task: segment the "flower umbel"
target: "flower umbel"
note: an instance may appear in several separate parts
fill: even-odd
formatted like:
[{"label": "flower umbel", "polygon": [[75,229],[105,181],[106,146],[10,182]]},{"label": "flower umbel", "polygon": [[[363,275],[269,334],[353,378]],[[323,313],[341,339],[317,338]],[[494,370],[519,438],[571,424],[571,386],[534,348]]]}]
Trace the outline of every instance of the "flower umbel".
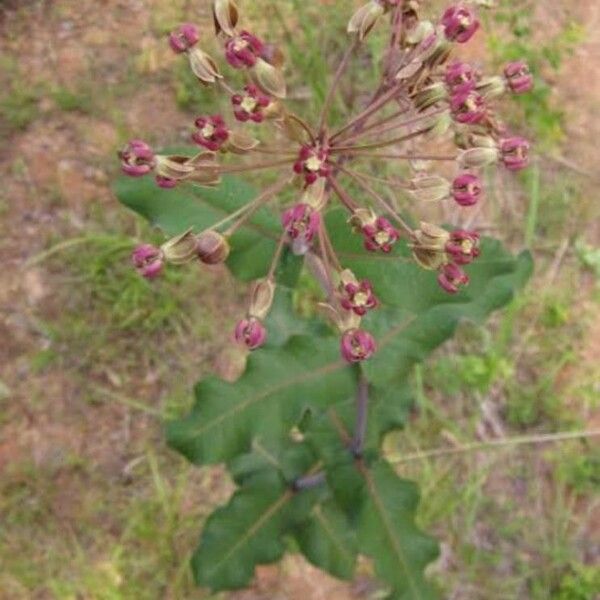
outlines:
[{"label": "flower umbel", "polygon": [[[166,189],[185,185],[214,186],[231,173],[272,172],[271,182],[255,198],[198,233],[188,230],[158,248],[146,243],[135,249],[131,260],[141,275],[150,279],[160,275],[165,263],[182,264],[194,259],[208,266],[224,263],[238,243],[238,229],[252,222],[257,211],[272,202],[281,209],[281,230],[269,269],[254,282],[246,312],[235,328],[235,340],[252,351],[266,343],[266,323],[274,300],[280,260],[286,250],[305,257],[306,264],[321,285],[326,298],[322,305],[341,333],[340,348],[343,359],[352,363],[368,359],[377,350],[373,336],[360,325],[363,317],[378,305],[376,280],[359,279],[345,267],[339,239],[328,230],[330,208],[347,211],[347,236],[360,235],[365,250],[389,255],[370,258],[383,261],[412,260],[419,267],[436,272],[440,288],[453,295],[470,281],[463,268],[480,256],[480,237],[471,225],[446,229],[420,220],[418,206],[451,202],[456,213],[483,201],[481,169],[500,164],[514,172],[528,165],[530,145],[524,138],[506,135],[493,101],[508,91],[518,95],[531,90],[533,79],[525,61],[510,62],[501,74],[487,76],[474,66],[451,57],[457,44],[467,44],[481,25],[471,4],[459,2],[446,8],[438,19],[422,19],[417,1],[368,0],[349,18],[350,41],[333,76],[319,115],[299,116],[287,100],[284,53],[275,45],[238,26],[242,18],[236,0],[213,0],[212,13],[223,66],[202,48],[204,36],[196,25],[186,22],[170,34],[168,42],[174,52],[185,56],[198,82],[224,92],[229,108],[223,115],[199,113],[191,139],[201,148],[195,156],[157,154],[144,142],[134,138],[119,154],[123,172],[133,178],[153,174],[159,187]],[[390,42],[382,58],[381,79],[370,100],[338,122],[331,119],[334,105],[338,114],[347,102],[336,102],[342,80],[369,32],[390,22]],[[476,223],[478,208],[463,219],[459,213],[457,222]],[[435,165],[455,166],[435,172]],[[396,243],[401,251],[391,253]]]}]

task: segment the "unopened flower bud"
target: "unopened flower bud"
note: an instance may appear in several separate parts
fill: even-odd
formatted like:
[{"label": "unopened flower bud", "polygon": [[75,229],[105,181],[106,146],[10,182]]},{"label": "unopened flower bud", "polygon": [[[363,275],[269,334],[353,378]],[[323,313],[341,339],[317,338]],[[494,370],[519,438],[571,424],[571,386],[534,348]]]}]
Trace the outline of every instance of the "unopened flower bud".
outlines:
[{"label": "unopened flower bud", "polygon": [[165,183],[160,187],[174,187],[175,184],[171,185],[168,183],[172,181],[176,182],[185,179],[194,172],[195,168],[190,161],[190,157],[179,155],[156,155],[156,162],[157,183],[161,183],[160,179]]},{"label": "unopened flower bud", "polygon": [[472,231],[460,230],[456,230],[450,233],[450,238],[446,244],[445,248],[446,252],[453,262],[459,265],[469,264],[480,255],[480,249],[479,245],[480,239],[478,233]]},{"label": "unopened flower bud", "polygon": [[415,95],[414,100],[415,108],[420,111],[423,111],[439,102],[448,99],[448,92],[446,87],[442,82],[437,82],[422,89]]},{"label": "unopened flower bud", "polygon": [[370,358],[376,350],[376,344],[372,335],[367,331],[360,329],[352,329],[347,331],[342,335],[340,343],[340,349],[342,357],[349,363],[356,363]]},{"label": "unopened flower bud", "polygon": [[170,263],[178,265],[187,263],[194,259],[196,255],[196,248],[197,240],[191,229],[180,235],[173,238],[164,243],[161,247],[165,259]]},{"label": "unopened flower bud", "polygon": [[476,147],[463,151],[460,155],[458,161],[461,168],[479,168],[494,164],[499,160],[499,153],[497,148],[480,147]]},{"label": "unopened flower bud", "polygon": [[476,17],[474,12],[471,8],[464,4],[458,4],[448,8],[444,13],[442,17],[441,22],[444,28],[444,32],[448,40],[460,43],[465,43],[473,36],[478,29],[480,24]]},{"label": "unopened flower bud", "polygon": [[362,41],[371,30],[379,18],[384,14],[385,10],[383,3],[376,0],[370,0],[369,2],[358,9],[352,16],[347,27],[347,32],[351,34],[357,34],[358,39]]},{"label": "unopened flower bud", "polygon": [[216,63],[212,58],[212,57],[198,47],[195,47],[188,52],[191,70],[201,83],[206,84],[211,84],[215,83],[217,79],[221,79],[222,76]]},{"label": "unopened flower bud", "polygon": [[454,118],[459,123],[472,125],[480,122],[485,118],[487,110],[484,98],[474,89],[470,82],[456,88],[451,98],[450,105],[451,111]]},{"label": "unopened flower bud", "polygon": [[239,130],[235,131],[231,131],[227,141],[222,148],[223,151],[227,151],[236,154],[245,154],[260,145],[260,141],[250,135],[244,131]]},{"label": "unopened flower bud", "polygon": [[353,311],[344,310],[340,310],[340,306],[336,303],[336,306],[326,303],[317,303],[317,309],[321,316],[342,333],[351,329],[359,328],[362,318]]},{"label": "unopened flower bud", "polygon": [[442,267],[438,276],[438,283],[445,291],[451,294],[457,293],[460,287],[469,283],[469,278],[463,270],[456,264],[451,263],[445,265]]},{"label": "unopened flower bud", "polygon": [[521,137],[513,137],[511,138],[507,138],[500,141],[500,149],[501,159],[506,168],[512,171],[515,171],[523,169],[528,166],[530,145],[528,141]]},{"label": "unopened flower bud", "polygon": [[497,76],[493,76],[484,78],[477,82],[475,89],[487,99],[495,98],[504,94],[507,89],[507,83],[503,77]]},{"label": "unopened flower bud", "polygon": [[220,171],[216,153],[209,152],[202,152],[195,156],[188,159],[186,165],[192,168],[192,172],[184,176],[185,180],[204,186],[217,186],[220,182]]},{"label": "unopened flower bud", "polygon": [[275,291],[275,285],[272,279],[265,278],[255,281],[252,287],[248,315],[261,319],[265,319],[270,310],[273,303]]},{"label": "unopened flower bud", "polygon": [[420,20],[406,33],[406,43],[415,46],[420,44],[435,34],[435,25],[431,21],[425,20]]},{"label": "unopened flower bud", "polygon": [[318,232],[321,222],[321,218],[320,213],[307,204],[299,203],[284,212],[282,216],[282,224],[288,235],[292,241],[292,249],[294,253],[301,255],[306,253],[310,247],[314,237]]},{"label": "unopened flower bud", "polygon": [[448,197],[450,194],[451,187],[448,181],[442,177],[438,176],[425,176],[415,178],[411,180],[411,188],[410,193],[418,201],[432,202],[441,200]]},{"label": "unopened flower bud", "polygon": [[234,37],[235,33],[235,28],[237,24],[239,16],[238,8],[234,0],[213,0],[213,17],[217,36],[222,31],[228,36]]},{"label": "unopened flower bud", "polygon": [[369,251],[381,251],[385,253],[390,253],[394,245],[400,237],[398,232],[385,217],[378,217],[373,221],[368,223],[362,227],[363,241],[365,249]]},{"label": "unopened flower bud", "polygon": [[221,149],[229,137],[230,133],[221,115],[214,115],[212,116],[204,116],[198,117],[195,121],[195,125],[198,130],[191,135],[194,142],[210,151],[215,152]]},{"label": "unopened flower bud", "polygon": [[182,53],[189,50],[198,43],[200,37],[198,27],[191,23],[183,24],[169,35],[169,43],[173,51],[177,53]]},{"label": "unopened flower bud", "polygon": [[513,93],[518,94],[526,93],[532,89],[534,84],[533,77],[526,62],[522,60],[508,63],[504,70],[504,75],[508,86]]},{"label": "unopened flower bud", "polygon": [[265,343],[267,335],[266,328],[260,320],[254,317],[248,317],[239,321],[235,329],[234,334],[235,340],[239,343],[244,345],[250,350],[254,350],[260,347]]},{"label": "unopened flower bud", "polygon": [[429,270],[435,270],[447,262],[446,251],[446,245],[451,235],[444,229],[430,223],[422,222],[419,229],[414,231],[415,237],[415,241],[411,246],[413,253],[413,257],[418,264],[423,268]]},{"label": "unopened flower bud", "polygon": [[237,35],[229,39],[225,46],[225,56],[228,63],[233,67],[237,69],[253,67],[256,63],[263,49],[264,45],[262,41],[248,31],[242,31]]},{"label": "unopened flower bud", "polygon": [[196,239],[196,253],[201,262],[210,265],[214,265],[222,263],[226,261],[230,252],[230,246],[226,238],[218,232],[212,230],[208,230],[199,234]]},{"label": "unopened flower bud", "polygon": [[164,266],[164,256],[162,250],[150,244],[143,244],[136,247],[132,254],[132,263],[140,274],[147,279],[153,279],[160,275]]},{"label": "unopened flower bud", "polygon": [[463,173],[455,178],[452,185],[452,196],[457,203],[462,206],[471,206],[476,204],[482,194],[483,186],[479,177],[470,173]]},{"label": "unopened flower bud", "polygon": [[149,145],[140,140],[132,140],[117,154],[121,160],[121,166],[124,173],[133,177],[138,177],[146,175],[154,169],[156,162],[154,153]]},{"label": "unopened flower bud", "polygon": [[324,208],[327,200],[327,195],[326,186],[327,180],[321,176],[315,183],[306,187],[302,195],[301,202],[310,206],[315,210],[320,211]]},{"label": "unopened flower bud", "polygon": [[253,73],[256,81],[262,90],[274,97],[281,99],[285,98],[287,94],[286,82],[281,69],[261,58],[257,58]]}]

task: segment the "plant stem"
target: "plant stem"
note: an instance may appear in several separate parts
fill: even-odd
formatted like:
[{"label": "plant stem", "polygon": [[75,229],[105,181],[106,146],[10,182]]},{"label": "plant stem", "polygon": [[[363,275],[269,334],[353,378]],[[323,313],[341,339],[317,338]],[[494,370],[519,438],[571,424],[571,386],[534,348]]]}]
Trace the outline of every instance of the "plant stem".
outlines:
[{"label": "plant stem", "polygon": [[402,154],[388,154],[374,153],[359,151],[349,151],[348,153],[352,158],[357,157],[379,158],[407,160],[420,160],[443,161],[453,161],[457,158],[455,155],[451,156],[435,155]]},{"label": "plant stem", "polygon": [[427,113],[422,113],[411,119],[395,124],[388,124],[393,120],[405,114],[406,110],[400,110],[389,117],[381,120],[347,137],[343,137],[341,141],[345,143],[367,136],[382,134],[386,132],[405,127],[408,127],[428,118],[430,118],[446,112],[447,108],[443,108]]},{"label": "plant stem", "polygon": [[[328,181],[331,186],[338,197],[344,206],[348,209],[351,214],[353,214],[357,207],[356,203],[352,199],[348,193],[341,187],[334,176],[329,176]],[[337,166],[340,168],[340,165]]]},{"label": "plant stem", "polygon": [[325,127],[329,111],[336,91],[341,78],[347,66],[352,53],[356,47],[357,43],[356,37],[352,44],[346,50],[335,74],[324,103],[319,123],[319,131],[322,133]]},{"label": "plant stem", "polygon": [[431,128],[427,128],[418,130],[397,138],[369,144],[354,146],[335,146],[330,149],[332,154],[336,153],[367,150],[382,148],[413,139],[427,132]]},{"label": "plant stem", "polygon": [[337,167],[344,173],[353,178],[360,187],[387,211],[391,214],[391,215],[410,238],[414,238],[415,235],[413,230],[397,213],[389,203],[376,192],[373,188],[363,181],[354,173],[341,165]]},{"label": "plant stem", "polygon": [[331,136],[330,141],[333,141],[343,133],[354,127],[361,125],[365,121],[375,112],[381,108],[395,97],[401,90],[402,84],[395,84],[392,88],[373,101],[370,105]]},{"label": "plant stem", "polygon": [[359,131],[352,131],[349,135],[343,136],[342,135],[340,141],[346,142],[354,139],[360,135],[365,134],[371,133],[371,130],[384,125],[405,114],[409,110],[409,106],[407,108],[396,111],[390,115],[366,127],[362,127]]},{"label": "plant stem", "polygon": [[265,169],[294,163],[294,159],[290,158],[286,158],[278,161],[274,161],[266,163],[260,163],[252,165],[246,165],[234,167],[226,167],[226,166],[218,168],[219,174],[235,173],[251,171]]},{"label": "plant stem", "polygon": [[396,464],[436,457],[466,453],[475,451],[492,450],[499,449],[505,447],[533,444],[553,443],[561,441],[600,437],[600,430],[593,430],[589,431],[564,432],[552,434],[542,434],[493,440],[485,442],[476,442],[470,443],[454,448],[440,448],[407,454],[403,456],[396,454],[388,455],[387,460],[391,463]]},{"label": "plant stem", "polygon": [[366,434],[368,411],[368,383],[363,373],[361,373],[358,383],[356,405],[356,418],[355,431],[352,446],[352,451],[355,457],[361,457],[363,452]]},{"label": "plant stem", "polygon": [[293,489],[296,491],[311,489],[320,485],[324,484],[326,480],[325,473],[322,471],[317,473],[304,476],[297,479],[293,482]]},{"label": "plant stem", "polygon": [[341,271],[342,269],[341,265],[336,254],[328,232],[327,228],[323,228],[323,240],[327,248],[329,255],[337,270]]},{"label": "plant stem", "polygon": [[261,194],[250,203],[241,209],[230,215],[217,224],[212,226],[211,229],[230,220],[237,213],[244,212],[241,218],[230,227],[223,235],[228,236],[232,235],[240,227],[262,206],[262,204],[280,191],[290,182],[290,176],[285,176],[280,179],[270,186]]},{"label": "plant stem", "polygon": [[402,11],[404,2],[399,2],[395,8],[392,18],[392,34],[390,40],[389,51],[384,69],[385,78],[389,77],[389,72],[392,64],[393,52],[398,44],[402,30],[403,24]]},{"label": "plant stem", "polygon": [[349,169],[345,168],[344,172],[351,176],[358,177],[364,180],[371,181],[375,183],[380,183],[387,186],[391,188],[400,188],[406,190],[411,188],[411,184],[407,181],[398,180],[398,181],[382,178]]},{"label": "plant stem", "polygon": [[278,243],[274,254],[272,260],[269,270],[267,274],[266,279],[270,280],[274,278],[275,271],[279,263],[285,242],[286,242],[287,232],[284,231],[280,238]]},{"label": "plant stem", "polygon": [[327,297],[329,299],[333,297],[333,289],[326,268],[322,259],[313,252],[308,252],[305,256],[305,264],[313,276],[319,283],[323,291]]}]

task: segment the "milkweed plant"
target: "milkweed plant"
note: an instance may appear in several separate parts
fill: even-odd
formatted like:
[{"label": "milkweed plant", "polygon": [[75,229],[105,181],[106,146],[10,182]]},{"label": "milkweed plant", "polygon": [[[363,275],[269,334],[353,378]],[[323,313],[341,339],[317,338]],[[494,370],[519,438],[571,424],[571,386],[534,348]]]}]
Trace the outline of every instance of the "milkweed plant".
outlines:
[{"label": "milkweed plant", "polygon": [[[167,38],[172,51],[187,61],[200,86],[211,86],[224,97],[222,114],[199,114],[190,128],[190,153],[159,153],[142,140],[131,140],[119,154],[124,175],[115,185],[119,199],[171,236],[159,247],[144,242],[133,249],[132,262],[142,277],[154,281],[166,269],[196,261],[209,265],[225,264],[234,276],[251,283],[248,304],[229,338],[246,352],[245,372],[233,384],[211,376],[197,383],[193,412],[166,425],[169,444],[197,465],[225,463],[237,487],[231,499],[208,518],[191,564],[197,583],[215,591],[242,588],[250,584],[257,565],[276,562],[288,550],[301,552],[311,563],[339,578],[352,579],[359,555],[368,563],[386,598],[418,600],[439,597],[424,570],[436,558],[439,546],[414,523],[419,497],[417,485],[402,478],[381,449],[384,434],[405,426],[412,402],[409,380],[412,368],[453,334],[460,320],[480,321],[507,303],[532,272],[529,253],[513,256],[500,242],[471,229],[470,208],[484,200],[484,174],[494,167],[515,172],[527,167],[530,145],[525,139],[508,131],[496,109],[504,96],[529,92],[534,82],[525,61],[509,62],[500,74],[486,75],[477,67],[453,57],[454,50],[470,41],[480,28],[477,12],[488,2],[456,3],[428,21],[418,0],[371,0],[349,15],[346,45],[317,114],[297,115],[287,101],[285,51],[245,28],[235,0],[213,0],[212,11],[220,58],[207,52],[204,33],[193,23],[182,24]],[[339,97],[344,77],[361,78],[352,68],[375,28],[387,28],[389,39],[381,55],[374,58],[379,70],[378,81],[360,108],[349,107],[343,122],[330,116],[344,104]],[[302,319],[293,308],[293,293],[303,272],[315,278],[321,293],[311,318]],[[427,222],[418,216],[429,203],[442,204],[457,226]],[[265,184],[257,190],[245,179],[256,172]]]}]

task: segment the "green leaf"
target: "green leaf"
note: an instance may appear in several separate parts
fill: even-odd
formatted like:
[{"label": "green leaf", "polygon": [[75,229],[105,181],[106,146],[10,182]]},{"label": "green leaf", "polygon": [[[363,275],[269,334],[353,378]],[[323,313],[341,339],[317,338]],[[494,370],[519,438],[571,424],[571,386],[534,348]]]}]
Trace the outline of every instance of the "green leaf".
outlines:
[{"label": "green leaf", "polygon": [[[181,233],[191,227],[198,232],[210,227],[257,196],[259,192],[242,180],[226,176],[218,187],[211,188],[188,185],[182,185],[170,191],[157,187],[151,178],[133,178],[122,176],[117,180],[114,190],[117,197],[123,204],[147,219],[151,224],[160,228],[168,237]],[[281,232],[281,226],[275,212],[267,208],[262,208],[239,229],[231,238],[232,251],[227,263],[234,275],[243,280],[250,280],[264,276],[268,270]],[[296,263],[295,270],[299,271],[302,260],[290,254],[284,261]]]},{"label": "green leaf", "polygon": [[214,377],[206,378],[195,387],[196,402],[193,412],[186,418],[170,423],[167,428],[168,442],[193,462],[200,464],[214,463],[231,459],[237,455],[249,451],[253,440],[258,439],[268,444],[284,439],[306,410],[327,406],[352,396],[355,384],[355,371],[340,358],[338,345],[334,338],[315,339],[303,336],[295,336],[282,348],[265,348],[250,355],[244,375],[234,384],[221,381]]},{"label": "green leaf", "polygon": [[215,591],[242,588],[251,581],[256,565],[275,562],[283,556],[285,549],[283,536],[290,524],[306,518],[310,509],[309,495],[296,495],[275,470],[261,472],[246,480],[244,486],[236,492],[226,506],[215,511],[208,519],[204,528],[200,545],[192,560],[192,567],[197,582]]},{"label": "green leaf", "polygon": [[367,451],[364,458],[355,459],[347,449],[353,430],[353,417],[343,404],[331,409],[312,421],[306,434],[306,440],[322,458],[326,466],[327,480],[337,504],[345,513],[356,533],[360,552],[372,558],[377,574],[381,580],[392,588],[392,598],[400,600],[431,600],[437,596],[424,578],[423,571],[426,565],[438,556],[437,542],[419,530],[414,521],[419,498],[415,484],[399,478],[390,465],[379,457],[373,449]]},{"label": "green leaf", "polygon": [[227,505],[216,510],[207,520],[199,546],[192,559],[193,569],[197,582],[214,590],[233,589],[246,586],[252,579],[256,565],[270,563],[280,559],[286,548],[285,537],[295,538],[300,549],[314,565],[338,577],[349,578],[353,575],[356,558],[356,540],[345,515],[332,501],[330,493],[325,485],[298,492],[294,491],[292,484],[297,478],[310,473],[315,473],[319,466],[313,450],[306,444],[288,441],[276,456],[263,447],[236,459],[230,466],[239,488]]},{"label": "green leaf", "polygon": [[[190,416],[169,426],[168,435],[171,444],[194,462],[211,463],[227,460],[249,448],[253,438],[259,436],[270,440],[283,438],[307,409],[329,406],[352,397],[352,371],[338,356],[338,345],[334,337],[314,335],[309,338],[295,337],[282,349],[273,348],[260,350],[251,356],[246,373],[234,386],[211,377],[198,384],[196,391],[196,408]],[[379,350],[363,367],[367,378],[381,390],[401,387],[413,365],[422,360],[438,346],[452,335],[461,319],[481,320],[492,311],[511,299],[515,290],[531,272],[531,259],[525,252],[515,261],[495,242],[487,245],[497,255],[497,260],[481,264],[473,274],[474,295],[460,294],[456,297],[440,296],[433,302],[434,292],[417,307],[409,296],[407,303],[413,310],[396,305],[385,304],[371,313],[365,321],[365,327],[373,331],[379,341]],[[410,277],[397,273],[398,304],[404,302],[403,288],[410,284]],[[287,329],[274,330],[274,344],[280,343]],[[405,414],[407,403],[404,399],[396,408]],[[389,271],[399,268],[392,263]],[[358,276],[370,276],[367,272]],[[407,265],[399,263],[404,270]]]},{"label": "green leaf", "polygon": [[341,579],[351,579],[354,573],[357,551],[357,544],[355,532],[351,527],[346,516],[331,498],[315,505],[311,512],[310,519],[295,529],[294,536],[301,551],[312,564]]},{"label": "green leaf", "polygon": [[419,530],[413,520],[419,500],[419,494],[415,484],[399,478],[388,463],[379,461],[370,466],[363,463],[357,463],[356,468],[362,479],[362,497],[358,503],[362,504],[357,516],[358,540],[361,551],[373,559],[377,575],[386,583],[392,587],[392,599],[397,600],[432,600],[438,596],[424,578],[423,571],[427,564],[436,559],[439,552],[437,542]]},{"label": "green leaf", "polygon": [[323,322],[315,319],[302,318],[296,314],[293,302],[293,292],[289,287],[278,286],[275,295],[274,302],[265,321],[268,333],[267,342],[267,346],[283,346],[292,336],[299,335],[305,335],[318,336],[319,338],[328,337],[332,338],[331,330],[327,329]]}]

